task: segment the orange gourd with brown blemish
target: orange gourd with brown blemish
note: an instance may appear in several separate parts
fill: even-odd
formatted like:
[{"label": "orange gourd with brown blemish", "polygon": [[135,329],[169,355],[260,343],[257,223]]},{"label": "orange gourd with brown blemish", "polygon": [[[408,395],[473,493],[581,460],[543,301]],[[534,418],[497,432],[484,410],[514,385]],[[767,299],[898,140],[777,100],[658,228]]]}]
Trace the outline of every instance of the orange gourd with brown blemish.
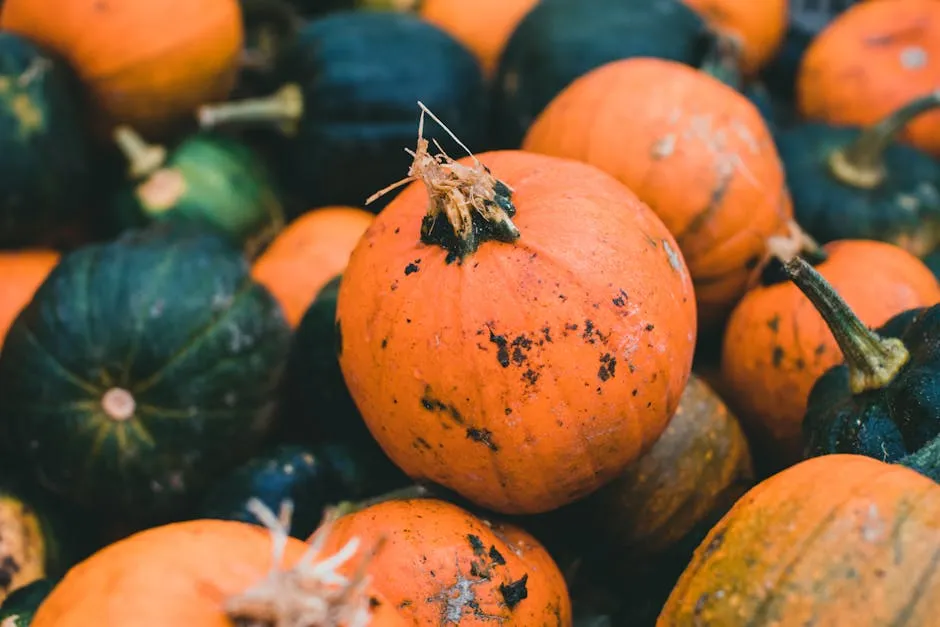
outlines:
[{"label": "orange gourd with brown blemish", "polygon": [[682,0],[698,12],[719,33],[737,38],[742,46],[742,70],[747,74],[753,74],[769,61],[777,51],[783,40],[788,22],[788,0],[761,0],[757,2],[745,0]]},{"label": "orange gourd with brown blemish", "polygon": [[335,206],[312,210],[293,221],[283,230],[254,263],[251,273],[254,279],[267,287],[281,305],[288,322],[295,328],[322,288],[345,269],[349,256],[362,235],[374,219],[374,214],[358,208]]},{"label": "orange gourd with brown blemish", "polygon": [[391,459],[411,476],[433,480],[492,510],[515,513],[545,512],[583,496],[618,474],[652,444],[664,430],[689,376],[696,333],[695,305],[689,275],[674,239],[656,215],[622,184],[596,168],[578,162],[520,151],[491,152],[457,162],[429,156],[423,139],[412,171],[419,180],[402,191],[378,216],[353,253],[339,288],[337,323],[341,341],[340,364],[350,392],[370,430]]},{"label": "orange gourd with brown blemish", "polygon": [[[752,289],[735,308],[727,324],[722,360],[722,375],[731,403],[756,437],[772,451],[777,463],[792,463],[802,458],[801,426],[810,390],[820,375],[844,359],[840,349],[821,316],[795,285],[782,275]],[[838,291],[867,325],[877,327],[896,314],[908,309],[932,305],[940,301],[940,288],[932,272],[916,257],[895,245],[867,240],[842,240],[822,246],[824,259],[815,267]],[[764,277],[770,276],[773,268],[769,268]]]},{"label": "orange gourd with brown blemish", "polygon": [[940,607],[940,577],[936,576],[940,555],[940,488],[935,482],[910,469],[862,456],[837,454],[806,460],[762,482],[742,497],[699,546],[658,618],[657,627],[684,627],[690,625],[741,625],[882,627],[886,625],[935,626]]},{"label": "orange gourd with brown blemish", "polygon": [[2,348],[4,337],[15,319],[32,298],[35,292],[58,261],[60,257],[59,253],[51,250],[26,250],[22,251],[0,251],[0,348]]},{"label": "orange gourd with brown blemish", "polygon": [[87,88],[99,129],[106,132],[116,123],[127,123],[146,135],[160,133],[191,118],[195,109],[204,102],[226,98],[234,84],[243,43],[241,15],[238,0],[161,0],[157,2],[139,2],[135,0],[4,0],[0,14],[0,27],[21,34],[63,57],[75,71]]},{"label": "orange gourd with brown blemish", "polygon": [[[864,126],[872,125],[909,102],[940,87],[940,4],[934,0],[908,0],[904,2],[860,2],[837,16],[812,42],[802,59],[797,82],[798,109],[804,117],[833,124]],[[919,148],[940,157],[940,111],[923,114],[907,126],[900,136]]]},{"label": "orange gourd with brown blemish", "polygon": [[553,100],[532,125],[522,147],[527,150],[585,161],[609,172],[629,187],[660,216],[677,240],[693,277],[702,325],[720,320],[743,294],[754,269],[766,257],[768,237],[786,233],[793,214],[782,166],[771,135],[757,110],[744,96],[712,77],[678,62],[648,58],[637,58],[609,63],[579,78]]},{"label": "orange gourd with brown blemish", "polygon": [[491,76],[495,71],[502,50],[516,26],[530,9],[535,6],[538,0],[475,0],[471,2],[464,0],[421,0],[418,13],[425,19],[443,29],[473,52],[487,76]]},{"label": "orange gourd with brown blemish", "polygon": [[381,540],[382,544],[369,561],[366,570],[372,585],[411,625],[459,625],[463,627],[487,627],[493,625],[528,627],[545,625],[570,627],[572,623],[571,604],[563,575],[551,557],[538,541],[520,528],[480,519],[456,505],[435,499],[387,500],[341,517],[334,522],[324,546],[326,553],[334,553],[353,538],[361,538],[364,546]]}]

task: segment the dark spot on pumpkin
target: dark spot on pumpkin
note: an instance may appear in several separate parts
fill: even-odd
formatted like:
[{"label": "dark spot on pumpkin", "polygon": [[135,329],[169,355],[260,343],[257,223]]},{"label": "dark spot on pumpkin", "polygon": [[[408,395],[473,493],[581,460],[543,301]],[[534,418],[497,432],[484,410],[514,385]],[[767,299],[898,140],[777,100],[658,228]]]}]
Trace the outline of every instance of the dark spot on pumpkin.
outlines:
[{"label": "dark spot on pumpkin", "polygon": [[505,565],[506,561],[499,551],[497,550],[495,546],[491,546],[489,550],[488,554],[493,563],[499,565]]},{"label": "dark spot on pumpkin", "polygon": [[698,598],[693,609],[694,616],[698,617],[704,610],[710,596],[708,592],[705,592]]},{"label": "dark spot on pumpkin", "polygon": [[798,370],[802,370],[804,369],[806,364],[803,358],[797,358],[794,363],[796,369]]},{"label": "dark spot on pumpkin", "polygon": [[384,349],[387,347],[388,343],[388,338],[383,338],[383,339],[381,342],[381,348]]},{"label": "dark spot on pumpkin", "polygon": [[635,372],[636,368],[635,365],[629,362],[628,363],[628,368],[631,374]]},{"label": "dark spot on pumpkin", "polygon": [[424,394],[420,401],[423,408],[428,411],[435,412],[446,412],[458,424],[464,424],[463,418],[459,411],[453,406],[442,401],[436,398],[432,395],[432,390],[430,386],[425,386]]},{"label": "dark spot on pumpkin", "polygon": [[392,283],[390,286],[390,291],[396,291],[398,288],[398,281],[396,280],[392,282]]},{"label": "dark spot on pumpkin", "polygon": [[417,273],[420,269],[418,265],[414,263],[409,263],[404,270],[404,274],[407,276],[414,273]]},{"label": "dark spot on pumpkin", "polygon": [[20,565],[10,556],[6,554],[0,562],[0,588],[7,590],[12,583],[13,578],[21,569]]},{"label": "dark spot on pumpkin", "polygon": [[622,289],[619,290],[619,295],[612,300],[613,304],[618,307],[622,307],[626,305],[627,300],[629,299],[628,295],[626,291]]},{"label": "dark spot on pumpkin", "polygon": [[638,389],[633,389],[631,393],[631,395],[635,397],[638,393]]},{"label": "dark spot on pumpkin", "polygon": [[404,608],[409,607],[413,604],[413,600],[408,599],[401,601],[398,606],[400,608]]},{"label": "dark spot on pumpkin", "polygon": [[507,416],[512,414],[513,412],[514,411],[510,408],[508,407],[504,409],[504,414],[507,415]]},{"label": "dark spot on pumpkin", "polygon": [[500,584],[499,591],[507,607],[511,610],[515,608],[520,602],[528,596],[527,587],[527,582],[528,574],[526,573],[518,580],[509,584]]},{"label": "dark spot on pumpkin", "polygon": [[551,331],[550,327],[546,326],[541,329],[545,341],[550,343],[552,342]]},{"label": "dark spot on pumpkin", "polygon": [[785,352],[781,346],[775,346],[772,351],[772,363],[774,367],[780,367],[785,356]]},{"label": "dark spot on pumpkin", "polygon": [[343,350],[343,343],[341,323],[340,320],[337,319],[335,323],[334,350],[337,357],[341,357]]},{"label": "dark spot on pumpkin", "polygon": [[433,447],[422,437],[417,437],[414,443],[416,448],[423,448],[429,450]]},{"label": "dark spot on pumpkin", "polygon": [[826,348],[827,348],[825,344],[822,343],[817,346],[815,350],[815,354],[816,356],[820,356],[824,353],[826,352]]},{"label": "dark spot on pumpkin", "polygon": [[485,546],[479,537],[473,534],[468,534],[467,539],[472,549],[474,554],[478,556],[483,556],[485,553]]},{"label": "dark spot on pumpkin", "polygon": [[399,234],[400,232],[400,227],[396,227],[394,230],[394,234]]},{"label": "dark spot on pumpkin", "polygon": [[779,314],[775,314],[767,323],[768,327],[774,332],[777,332],[779,328],[780,318]]},{"label": "dark spot on pumpkin", "polygon": [[650,332],[654,330],[654,325],[650,323],[647,323],[644,328],[648,332]]},{"label": "dark spot on pumpkin", "polygon": [[532,344],[532,340],[524,335],[519,335],[512,341],[511,345],[513,349],[512,354],[512,361],[517,365],[521,366],[527,359],[527,353],[531,350]]},{"label": "dark spot on pumpkin", "polygon": [[616,364],[616,358],[609,353],[604,353],[600,358],[601,364],[599,368],[597,376],[602,381],[606,381],[615,376]]},{"label": "dark spot on pumpkin", "polygon": [[563,302],[567,300],[567,297],[563,294],[559,293],[561,294],[558,294],[558,298]]},{"label": "dark spot on pumpkin", "polygon": [[538,372],[530,368],[523,373],[522,377],[525,382],[529,385],[534,385],[538,380],[540,376]]},{"label": "dark spot on pumpkin", "polygon": [[370,595],[369,600],[369,605],[371,609],[375,609],[381,605],[381,602],[375,597]]},{"label": "dark spot on pumpkin", "polygon": [[584,331],[582,333],[582,338],[591,343],[595,343],[592,335],[594,331],[594,322],[589,319],[585,321]]},{"label": "dark spot on pumpkin", "polygon": [[499,448],[492,440],[492,432],[486,428],[479,429],[471,427],[466,430],[467,438],[483,444],[488,448],[494,452],[499,450]]},{"label": "dark spot on pumpkin", "polygon": [[505,337],[495,334],[490,328],[490,336],[489,341],[497,346],[497,359],[500,365],[505,368],[509,366],[510,362],[510,359],[508,347],[508,343]]},{"label": "dark spot on pumpkin", "polygon": [[751,256],[745,263],[745,268],[748,270],[753,270],[759,265],[761,260],[760,256]]},{"label": "dark spot on pumpkin", "polygon": [[724,541],[726,533],[726,528],[720,529],[704,548],[701,558],[706,559],[718,550],[722,545]]}]

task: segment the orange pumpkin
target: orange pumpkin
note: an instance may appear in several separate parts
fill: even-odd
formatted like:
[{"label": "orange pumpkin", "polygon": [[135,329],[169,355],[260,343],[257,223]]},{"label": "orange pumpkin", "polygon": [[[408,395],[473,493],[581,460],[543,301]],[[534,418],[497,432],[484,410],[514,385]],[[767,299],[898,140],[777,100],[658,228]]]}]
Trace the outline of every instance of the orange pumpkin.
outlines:
[{"label": "orange pumpkin", "polygon": [[483,506],[506,513],[532,513],[550,510],[587,494],[615,476],[647,449],[665,428],[689,376],[696,333],[694,295],[682,256],[664,224],[628,189],[598,169],[573,161],[518,151],[499,151],[457,161],[427,155],[427,142],[421,138],[412,171],[416,179],[382,211],[354,251],[339,288],[337,315],[341,367],[351,394],[371,432],[392,460],[411,476],[430,479]]},{"label": "orange pumpkin", "polygon": [[[798,109],[804,117],[833,124],[867,126],[875,123],[912,100],[938,88],[940,84],[940,4],[934,0],[908,0],[904,2],[864,2],[856,4],[835,18],[812,42],[802,60],[797,81]],[[940,157],[940,110],[922,114],[902,131],[900,136],[925,151]]]},{"label": "orange pumpkin", "polygon": [[382,545],[365,566],[372,585],[412,625],[459,625],[463,627],[488,627],[494,625],[532,627],[545,625],[568,627],[572,624],[571,604],[564,578],[558,567],[540,543],[520,528],[479,519],[456,505],[434,499],[387,500],[335,520],[324,545],[326,553],[334,553],[354,538],[382,540]]},{"label": "orange pumpkin", "polygon": [[718,32],[737,38],[742,45],[742,71],[747,74],[754,74],[774,56],[782,42],[788,25],[788,0],[762,0],[758,1],[738,0],[684,0],[684,2],[699,13]]},{"label": "orange pumpkin", "polygon": [[493,75],[503,49],[516,26],[534,5],[539,0],[475,0],[471,2],[464,0],[422,0],[418,11],[422,17],[447,32],[473,52],[479,61],[487,77]]},{"label": "orange pumpkin", "polygon": [[[783,275],[773,276],[769,268],[765,275],[766,281],[749,292],[736,307],[727,325],[722,358],[722,373],[729,399],[749,428],[779,463],[790,464],[802,458],[801,426],[810,390],[820,375],[843,360],[841,351],[823,319],[798,288]],[[850,305],[866,325],[877,327],[899,312],[912,308],[932,305],[940,301],[940,288],[932,272],[916,257],[892,244],[863,240],[846,240],[828,243],[821,248],[825,259],[815,266]]]},{"label": "orange pumpkin", "polygon": [[522,146],[526,150],[585,161],[607,171],[629,187],[660,216],[677,240],[693,279],[701,324],[706,325],[719,321],[743,294],[753,270],[767,254],[768,237],[786,233],[792,211],[782,166],[771,136],[759,113],[745,97],[716,79],[681,63],[653,58],[636,58],[609,63],[577,79],[551,102],[532,125]]},{"label": "orange pumpkin", "polygon": [[335,206],[312,210],[293,221],[283,230],[255,262],[252,268],[252,277],[266,287],[280,303],[289,323],[295,328],[321,289],[332,279],[343,272],[353,249],[374,218],[374,214],[358,208]]},{"label": "orange pumpkin", "polygon": [[[379,593],[354,586],[348,599],[336,601],[338,584],[310,574],[310,562],[322,564],[329,556],[308,554],[307,544],[280,531],[270,531],[249,523],[217,520],[197,520],[151,528],[110,545],[73,568],[41,604],[31,623],[34,627],[74,627],[132,625],[136,627],[166,627],[170,625],[193,627],[232,627],[234,618],[255,620],[244,624],[291,624],[286,619],[298,619],[288,612],[302,610],[320,618],[300,624],[348,627],[403,627],[406,623]],[[371,608],[371,622],[358,622],[341,615],[339,622],[330,621],[342,607],[361,611],[360,604]],[[347,562],[329,569],[351,579],[355,564]],[[314,614],[312,598],[325,602],[331,613]]]},{"label": "orange pumpkin", "polygon": [[940,488],[931,480],[910,469],[862,456],[828,455],[802,462],[764,481],[747,493],[709,533],[680,578],[657,621],[657,627],[685,627],[691,625],[741,625],[882,627],[888,625],[923,627],[936,625],[940,604],[940,577],[936,576],[940,555]]},{"label": "orange pumpkin", "polygon": [[226,98],[234,84],[243,43],[242,21],[238,0],[161,0],[157,2],[140,2],[136,0],[5,0],[0,15],[0,27],[23,35],[62,56],[74,69],[88,90],[99,130],[107,132],[115,123],[126,123],[144,134],[158,133],[190,117],[201,103]]},{"label": "orange pumpkin", "polygon": [[26,250],[22,251],[0,251],[0,348],[2,348],[4,337],[15,319],[32,298],[35,292],[58,261],[60,257],[59,253],[51,250]]}]

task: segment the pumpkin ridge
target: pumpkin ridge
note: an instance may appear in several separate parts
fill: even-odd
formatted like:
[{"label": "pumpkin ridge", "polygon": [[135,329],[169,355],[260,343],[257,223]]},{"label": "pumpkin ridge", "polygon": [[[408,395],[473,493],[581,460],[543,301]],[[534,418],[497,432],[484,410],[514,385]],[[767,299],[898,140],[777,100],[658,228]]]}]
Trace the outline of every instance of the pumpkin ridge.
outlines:
[{"label": "pumpkin ridge", "polygon": [[940,548],[936,548],[928,564],[915,580],[916,582],[913,586],[913,591],[909,600],[897,615],[890,623],[890,627],[902,627],[908,624],[915,609],[929,589],[928,583],[937,572],[937,568],[940,563]]},{"label": "pumpkin ridge", "polygon": [[231,303],[220,315],[213,318],[184,345],[177,350],[158,370],[132,385],[130,390],[132,394],[143,394],[160,383],[165,373],[175,365],[177,361],[199,346],[209,335],[217,329],[219,324],[235,311],[235,306],[241,298],[251,293],[252,289],[256,286],[250,278],[246,278],[232,296]]},{"label": "pumpkin ridge", "polygon": [[29,341],[49,363],[52,366],[71,384],[88,393],[94,395],[98,395],[102,393],[96,386],[73,373],[60,362],[45,346],[40,343],[33,330],[27,323],[23,328]]}]

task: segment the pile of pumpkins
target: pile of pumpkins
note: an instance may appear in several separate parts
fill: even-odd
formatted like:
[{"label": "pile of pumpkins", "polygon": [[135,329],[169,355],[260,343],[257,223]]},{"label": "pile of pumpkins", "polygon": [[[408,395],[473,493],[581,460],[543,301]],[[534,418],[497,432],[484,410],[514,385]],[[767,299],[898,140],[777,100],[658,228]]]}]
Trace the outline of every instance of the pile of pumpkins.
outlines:
[{"label": "pile of pumpkins", "polygon": [[0,625],[7,627],[161,626],[384,627],[400,625],[643,626],[933,625],[940,606],[940,167],[940,0],[862,0],[829,12],[814,31],[803,3],[768,0],[2,0],[0,15]]}]

